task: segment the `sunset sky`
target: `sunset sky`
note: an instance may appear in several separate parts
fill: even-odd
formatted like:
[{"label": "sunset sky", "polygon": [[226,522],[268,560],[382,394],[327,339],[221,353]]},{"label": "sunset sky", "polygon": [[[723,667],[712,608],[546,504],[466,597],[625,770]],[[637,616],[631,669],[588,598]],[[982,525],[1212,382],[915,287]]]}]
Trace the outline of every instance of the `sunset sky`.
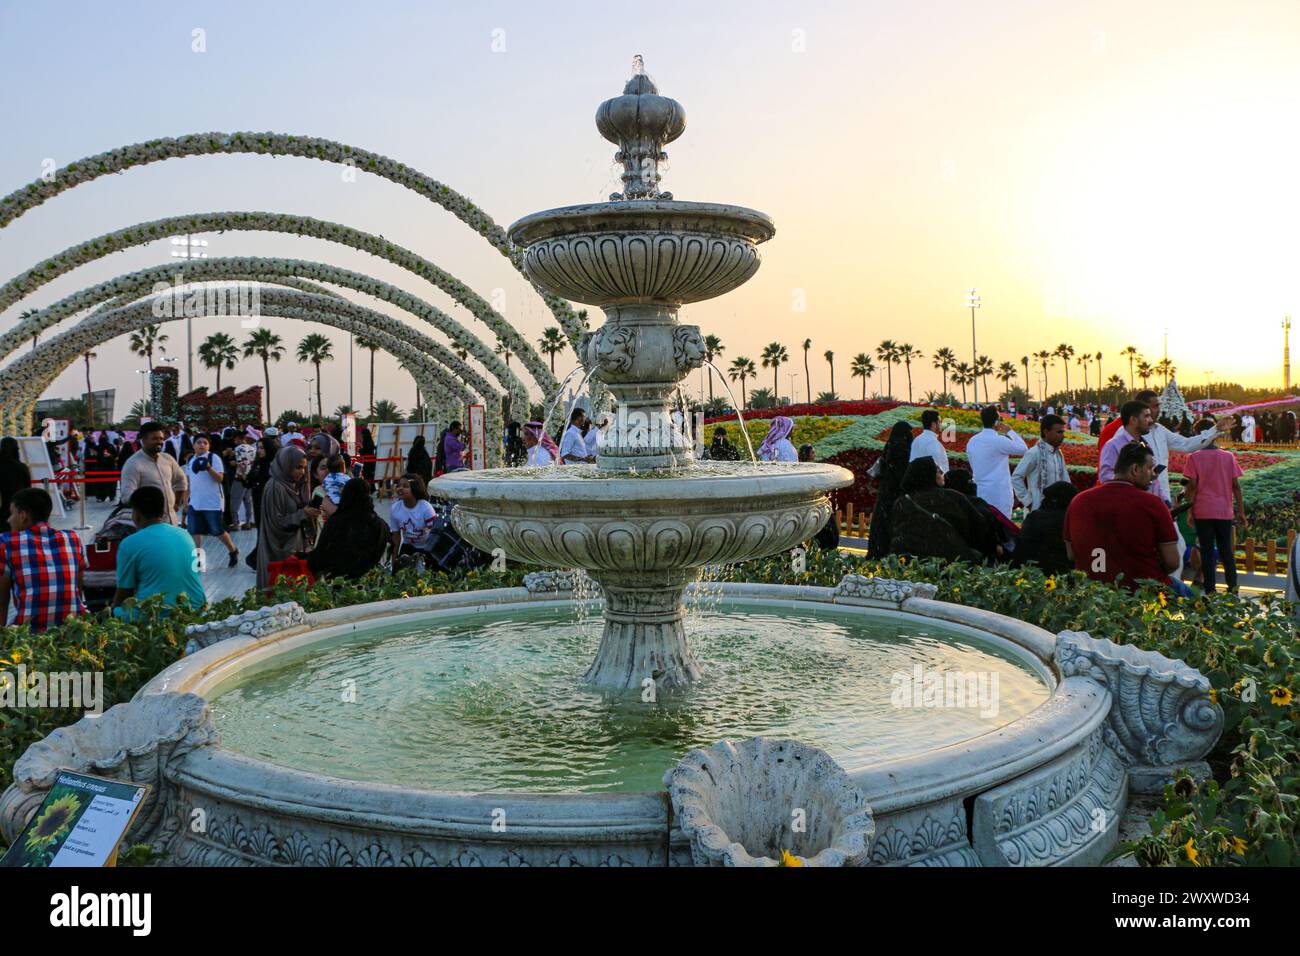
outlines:
[{"label": "sunset sky", "polygon": [[[1063,343],[1104,355],[1104,374],[1125,371],[1119,350],[1131,344],[1158,360],[1165,329],[1180,381],[1281,386],[1281,318],[1300,315],[1300,3],[1280,2],[999,2],[664,3],[432,3],[6,4],[0,8],[0,194],[37,179],[44,159],[66,162],[146,138],[212,130],[271,130],[327,137],[392,156],[461,190],[504,226],[535,209],[604,199],[617,185],[612,152],[592,122],[597,103],[619,92],[638,53],[663,92],[683,103],[689,121],[664,178],[676,198],[753,205],[778,224],[756,277],[724,299],[685,308],[682,317],[723,339],[723,363],[779,340],[792,352],[796,397],[803,397],[801,341],[812,337],[812,392],[830,387],[824,350],[836,352],[836,389],[847,398],[861,394],[848,360],[887,338],[912,343],[926,354],[914,374],[914,394],[940,385],[929,356],[942,345],[969,359],[968,287],[980,289],[979,350],[999,362]],[[144,220],[199,211],[262,210],[315,216],[386,236],[449,270],[485,296],[504,288],[506,314],[533,343],[551,321],[539,297],[497,252],[450,215],[400,187],[363,174],[349,184],[335,167],[296,158],[212,157],[171,161],[100,180],[59,196],[0,232],[0,270],[7,279],[68,245]],[[278,255],[312,259],[371,273],[429,299],[493,341],[489,331],[431,286],[363,254],[318,240],[243,233],[209,237],[211,255]],[[170,245],[158,242],[75,271],[0,315],[0,324],[108,277],[167,261]],[[100,349],[93,384],[118,387],[118,418],[140,394],[137,359],[122,338]],[[274,370],[275,406],[306,409],[306,368],[287,359]],[[409,408],[415,396],[411,378],[381,354],[376,395]],[[331,332],[338,357],[324,382],[326,409],[347,401],[346,334]],[[46,395],[80,395],[85,374],[78,363]],[[260,365],[246,361],[222,383],[260,384]],[[314,327],[267,319],[291,346]],[[356,405],[368,403],[364,353],[357,354]],[[223,324],[215,319],[196,322],[195,343]],[[172,325],[170,353],[183,348],[183,324]],[[191,51],[193,29],[205,30],[207,52]],[[577,363],[571,352],[556,359],[561,376]],[[196,385],[214,382],[196,363]]]}]

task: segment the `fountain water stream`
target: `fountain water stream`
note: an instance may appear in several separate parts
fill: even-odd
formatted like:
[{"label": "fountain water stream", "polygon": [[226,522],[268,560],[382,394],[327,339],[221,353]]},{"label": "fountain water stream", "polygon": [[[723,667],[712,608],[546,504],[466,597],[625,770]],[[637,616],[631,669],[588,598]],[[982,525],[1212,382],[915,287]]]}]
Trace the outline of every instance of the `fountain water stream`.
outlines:
[{"label": "fountain water stream", "polygon": [[747,281],[759,267],[758,245],[774,235],[772,220],[756,210],[722,204],[677,201],[659,189],[663,146],[683,134],[686,119],[680,103],[661,95],[648,76],[638,71],[619,95],[601,104],[595,117],[600,134],[617,145],[624,189],[608,202],[565,207],[529,215],[509,228],[510,240],[524,249],[524,271],[539,288],[572,301],[600,306],[607,320],[579,343],[579,358],[588,375],[610,391],[617,406],[600,446],[593,478],[591,465],[568,465],[544,479],[507,469],[455,473],[437,478],[430,490],[457,502],[452,521],[468,542],[487,550],[499,548],[516,560],[553,567],[586,569],[605,594],[602,646],[584,680],[608,688],[680,687],[700,678],[682,627],[684,589],[703,565],[726,565],[783,551],[813,536],[830,516],[829,491],[853,483],[851,472],[826,464],[776,466],[715,462],[697,471],[688,430],[675,428],[669,406],[680,382],[706,359],[700,328],[677,321],[681,305],[721,296]]}]

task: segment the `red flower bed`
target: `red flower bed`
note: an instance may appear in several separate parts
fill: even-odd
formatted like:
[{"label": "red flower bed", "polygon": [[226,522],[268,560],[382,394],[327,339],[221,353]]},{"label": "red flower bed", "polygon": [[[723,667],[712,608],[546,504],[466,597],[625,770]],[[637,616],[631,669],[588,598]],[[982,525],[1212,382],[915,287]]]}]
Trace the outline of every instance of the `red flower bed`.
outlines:
[{"label": "red flower bed", "polygon": [[[779,416],[795,417],[828,415],[835,416],[864,416],[877,414],[898,407],[899,402],[887,401],[841,401],[819,404],[799,404],[767,409],[747,411],[743,414],[746,420],[767,419]],[[735,414],[706,418],[705,424],[735,422]]]}]

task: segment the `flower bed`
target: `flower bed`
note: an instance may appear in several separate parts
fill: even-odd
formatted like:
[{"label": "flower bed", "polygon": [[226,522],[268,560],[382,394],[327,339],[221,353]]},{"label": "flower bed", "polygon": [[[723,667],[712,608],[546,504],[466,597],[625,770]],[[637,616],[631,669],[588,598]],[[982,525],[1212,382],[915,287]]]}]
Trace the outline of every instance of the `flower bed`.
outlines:
[{"label": "flower bed", "polygon": [[[768,419],[779,416],[795,417],[804,416],[845,416],[874,415],[898,406],[900,403],[892,401],[841,401],[819,404],[798,404],[764,409],[744,411],[745,420]],[[735,414],[705,418],[705,424],[735,422]]]}]

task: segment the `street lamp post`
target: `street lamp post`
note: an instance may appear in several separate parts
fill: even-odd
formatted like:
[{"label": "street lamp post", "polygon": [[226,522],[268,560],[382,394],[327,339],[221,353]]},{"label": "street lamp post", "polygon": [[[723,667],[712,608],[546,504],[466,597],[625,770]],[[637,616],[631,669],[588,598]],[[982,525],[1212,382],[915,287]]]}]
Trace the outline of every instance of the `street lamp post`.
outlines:
[{"label": "street lamp post", "polygon": [[[209,245],[208,240],[192,239],[188,233],[184,238],[176,237],[171,239],[172,245],[180,247],[171,251],[171,257],[187,260],[208,258],[208,253],[199,250]],[[187,354],[187,393],[193,391],[193,341],[192,318],[187,315],[186,320]]]},{"label": "street lamp post", "polygon": [[796,372],[786,374],[790,382],[790,395],[789,399],[792,404],[795,402],[795,383],[800,375]]},{"label": "street lamp post", "polygon": [[308,406],[308,411],[307,418],[310,419],[312,412],[312,385],[315,381],[314,377],[304,379],[307,388]]},{"label": "street lamp post", "polygon": [[[968,292],[967,306],[971,309],[972,348],[972,370],[978,365],[978,353],[976,345],[976,329],[975,310],[981,307],[981,299],[977,292],[976,288],[972,287]],[[978,404],[978,397],[975,402]]]}]

